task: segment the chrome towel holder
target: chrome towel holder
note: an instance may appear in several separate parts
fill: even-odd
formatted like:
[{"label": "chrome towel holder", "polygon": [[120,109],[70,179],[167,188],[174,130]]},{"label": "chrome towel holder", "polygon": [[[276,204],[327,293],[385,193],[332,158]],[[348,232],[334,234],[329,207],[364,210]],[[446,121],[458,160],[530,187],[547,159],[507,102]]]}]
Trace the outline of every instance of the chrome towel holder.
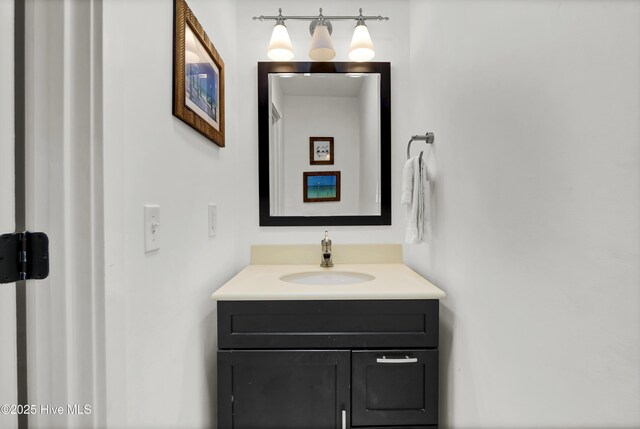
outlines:
[{"label": "chrome towel holder", "polygon": [[[434,133],[430,132],[425,133],[427,134],[421,135],[416,135],[412,136],[408,143],[407,148],[407,159],[410,159],[410,151],[411,143],[414,141],[424,141],[428,144],[433,144],[435,139]],[[422,155],[422,151],[420,155],[421,157]]]}]

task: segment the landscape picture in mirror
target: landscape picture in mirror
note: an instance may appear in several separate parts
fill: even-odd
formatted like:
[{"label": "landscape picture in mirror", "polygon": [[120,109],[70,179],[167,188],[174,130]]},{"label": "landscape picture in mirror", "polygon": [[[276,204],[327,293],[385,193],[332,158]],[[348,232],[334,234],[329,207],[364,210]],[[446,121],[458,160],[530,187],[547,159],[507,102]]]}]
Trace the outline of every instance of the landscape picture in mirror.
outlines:
[{"label": "landscape picture in mirror", "polygon": [[303,172],[303,202],[317,202],[340,201],[340,186],[341,184],[339,171],[325,171],[321,172]]},{"label": "landscape picture in mirror", "polygon": [[260,225],[390,225],[390,95],[388,63],[296,63],[259,63],[259,143]]}]

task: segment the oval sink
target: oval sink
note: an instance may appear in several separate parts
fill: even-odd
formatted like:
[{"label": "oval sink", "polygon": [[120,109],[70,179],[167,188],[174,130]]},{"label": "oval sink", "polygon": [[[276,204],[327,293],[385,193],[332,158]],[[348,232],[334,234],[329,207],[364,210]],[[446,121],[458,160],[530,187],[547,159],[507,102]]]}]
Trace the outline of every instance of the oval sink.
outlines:
[{"label": "oval sink", "polygon": [[283,281],[296,284],[315,285],[342,285],[362,283],[375,279],[375,277],[369,274],[343,271],[328,271],[324,272],[320,271],[315,271],[311,272],[305,272],[286,275],[279,278]]}]

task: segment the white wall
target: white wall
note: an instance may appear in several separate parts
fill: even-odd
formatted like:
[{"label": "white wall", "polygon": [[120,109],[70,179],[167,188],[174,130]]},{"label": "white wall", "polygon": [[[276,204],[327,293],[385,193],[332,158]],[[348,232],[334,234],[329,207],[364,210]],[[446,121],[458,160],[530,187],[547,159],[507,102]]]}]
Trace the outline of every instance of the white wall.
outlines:
[{"label": "white wall", "polygon": [[100,108],[99,85],[95,85],[99,68],[94,60],[99,58],[99,15],[94,15],[95,1],[70,2],[33,0],[25,2],[25,116],[26,224],[29,229],[48,232],[51,260],[49,278],[27,284],[27,341],[28,391],[30,404],[75,403],[90,404],[94,412],[89,416],[38,413],[29,417],[29,426],[36,428],[91,428],[104,419],[102,360],[95,357],[103,343],[99,293],[104,271],[100,269],[102,242],[96,219],[102,216],[100,185],[101,175],[100,147],[96,143]]},{"label": "white wall", "polygon": [[270,191],[269,195],[270,199],[270,212],[274,215],[282,215],[284,211],[284,201],[285,197],[284,182],[284,169],[286,166],[284,159],[286,144],[285,146],[283,125],[285,122],[283,104],[283,94],[280,81],[276,76],[269,76],[269,99],[271,102],[271,106],[276,112],[270,111],[271,118],[269,122],[269,165],[274,167],[270,169],[269,181],[270,179]]},{"label": "white wall", "polygon": [[410,113],[412,129],[435,131],[436,139],[432,167],[436,183],[436,212],[433,245],[405,246],[406,262],[449,293],[441,308],[441,371],[443,426],[449,428],[640,428],[640,295],[639,291],[640,107],[640,3],[636,1],[441,1],[411,1],[411,81],[413,94]]},{"label": "white wall", "polygon": [[[240,149],[235,111],[238,103],[235,18],[235,3],[230,0],[189,0],[189,4],[225,62],[226,80],[226,147],[221,149],[172,115],[172,46],[173,2],[152,0],[110,0],[104,2],[104,105],[106,308],[108,425],[115,428],[210,428],[215,420],[215,304],[209,300],[210,294],[239,270],[237,261],[238,211],[236,182],[242,178],[237,169],[246,170],[247,164],[238,164]],[[144,204],[159,204],[161,248],[153,253],[144,253],[143,226],[143,208]],[[207,203],[218,204],[218,235],[210,239],[207,229]]]},{"label": "white wall", "polygon": [[[238,145],[246,175],[239,184],[239,194],[244,196],[240,204],[241,225],[240,261],[243,265],[249,262],[249,245],[264,243],[319,243],[326,227],[259,227],[257,160],[258,131],[257,126],[257,61],[268,61],[266,49],[274,23],[252,21],[252,16],[277,14],[279,6],[285,15],[306,15],[318,13],[318,7],[323,7],[323,14],[357,14],[359,6],[363,8],[365,14],[383,14],[391,17],[389,22],[372,22],[369,26],[376,50],[376,61],[391,61],[392,87],[392,159],[401,159],[411,132],[408,127],[409,120],[406,109],[410,101],[409,72],[409,5],[407,1],[393,1],[393,7],[389,7],[389,2],[380,0],[364,0],[358,3],[335,0],[329,0],[320,4],[290,0],[241,0],[234,2],[237,6],[236,25],[239,46],[243,52],[238,57],[238,112],[242,112],[242,126],[238,131]],[[334,243],[398,243],[402,228],[398,220],[402,210],[398,198],[401,183],[394,180],[392,193],[394,224],[390,226],[368,227],[330,227],[329,231]],[[287,25],[295,53],[294,61],[308,61],[308,51],[310,40],[307,22],[289,21]],[[336,22],[334,26],[332,37],[337,54],[333,61],[348,61],[348,50],[354,26],[346,22]],[[393,177],[401,175],[402,166],[394,162]]]},{"label": "white wall", "polygon": [[370,75],[362,78],[364,80],[361,87],[359,99],[360,123],[360,143],[359,156],[360,160],[359,203],[359,212],[369,214],[380,214],[379,192],[380,186],[380,121],[374,118],[380,118],[380,105],[379,101],[380,93],[380,75]]},{"label": "white wall", "polygon": [[[360,158],[359,153],[360,137],[358,97],[342,97],[290,95],[284,95],[283,102],[284,134],[284,215],[293,216],[331,215],[354,215],[359,213],[359,200]],[[303,201],[303,172],[315,172],[319,171],[341,171],[341,200],[334,202],[320,202],[312,203]],[[310,165],[309,140],[311,136],[334,137],[334,165]]]},{"label": "white wall", "polygon": [[[15,231],[14,194],[14,84],[13,78],[14,72],[14,0],[0,0],[0,77],[0,92],[2,96],[0,100],[0,234]],[[15,283],[0,284],[0,381],[0,404],[17,404],[16,379],[16,344]],[[9,429],[17,427],[17,416],[0,414],[0,427]]]}]

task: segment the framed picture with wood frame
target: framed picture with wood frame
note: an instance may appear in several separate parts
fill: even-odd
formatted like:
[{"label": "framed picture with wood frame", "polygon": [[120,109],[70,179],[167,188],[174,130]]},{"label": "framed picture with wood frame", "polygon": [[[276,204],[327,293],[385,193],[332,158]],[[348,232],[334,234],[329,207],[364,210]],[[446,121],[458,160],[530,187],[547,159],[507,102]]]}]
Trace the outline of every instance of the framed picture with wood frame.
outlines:
[{"label": "framed picture with wood frame", "polygon": [[310,153],[310,165],[334,165],[334,137],[309,137]]},{"label": "framed picture with wood frame", "polygon": [[225,115],[224,62],[195,16],[184,0],[174,0],[174,29],[173,88],[173,114],[222,148],[225,146]]},{"label": "framed picture with wood frame", "polygon": [[303,172],[303,202],[317,202],[340,201],[340,171],[318,171],[316,172]]}]

